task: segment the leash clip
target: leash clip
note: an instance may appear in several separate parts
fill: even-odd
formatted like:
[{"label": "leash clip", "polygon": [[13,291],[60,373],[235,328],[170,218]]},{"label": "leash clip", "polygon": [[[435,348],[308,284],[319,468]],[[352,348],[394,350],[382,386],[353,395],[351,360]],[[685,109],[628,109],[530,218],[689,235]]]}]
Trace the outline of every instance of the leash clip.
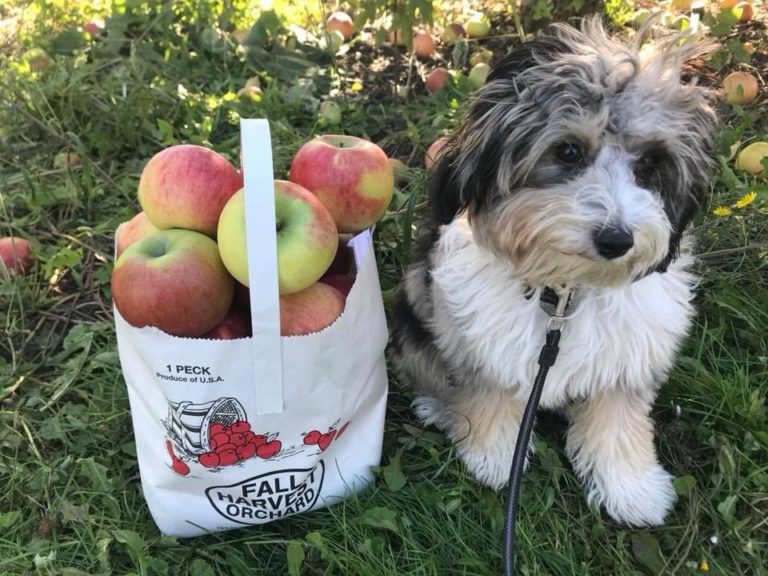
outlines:
[{"label": "leash clip", "polygon": [[[549,316],[546,329],[548,333],[555,331],[561,331],[565,323],[565,315],[573,295],[573,289],[563,286],[555,290],[547,286],[542,293],[541,298],[542,307]],[[554,303],[554,309],[551,308]]]}]

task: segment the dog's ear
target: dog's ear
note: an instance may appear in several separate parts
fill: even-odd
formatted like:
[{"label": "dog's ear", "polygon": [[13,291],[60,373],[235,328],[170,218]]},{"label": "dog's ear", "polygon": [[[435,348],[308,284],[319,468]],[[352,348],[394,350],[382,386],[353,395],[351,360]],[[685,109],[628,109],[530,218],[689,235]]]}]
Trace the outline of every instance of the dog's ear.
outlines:
[{"label": "dog's ear", "polygon": [[500,131],[492,137],[479,137],[478,132],[489,129],[484,119],[491,108],[498,105],[508,105],[516,96],[513,83],[518,75],[533,66],[551,61],[569,50],[567,43],[552,35],[545,35],[517,47],[493,66],[485,85],[475,94],[460,128],[441,152],[430,174],[428,187],[433,220],[437,224],[448,224],[461,212],[468,210],[470,218],[489,204],[496,189],[496,173],[504,147],[505,134]]}]

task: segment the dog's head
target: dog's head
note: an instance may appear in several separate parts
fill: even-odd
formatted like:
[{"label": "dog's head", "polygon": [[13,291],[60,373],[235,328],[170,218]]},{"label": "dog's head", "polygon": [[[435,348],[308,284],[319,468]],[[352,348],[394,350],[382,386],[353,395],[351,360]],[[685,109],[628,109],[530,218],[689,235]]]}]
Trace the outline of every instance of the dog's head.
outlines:
[{"label": "dog's head", "polygon": [[655,270],[663,270],[676,255],[683,232],[708,190],[707,174],[712,164],[715,120],[706,88],[682,81],[683,64],[709,50],[709,46],[681,40],[679,36],[642,49],[640,35],[633,45],[610,40],[597,18],[585,21],[580,30],[557,24],[550,33],[515,49],[492,70],[485,85],[477,93],[460,128],[441,152],[430,180],[430,198],[435,222],[443,225],[466,210],[477,241],[511,263],[531,285],[577,284],[612,285],[628,282]]}]

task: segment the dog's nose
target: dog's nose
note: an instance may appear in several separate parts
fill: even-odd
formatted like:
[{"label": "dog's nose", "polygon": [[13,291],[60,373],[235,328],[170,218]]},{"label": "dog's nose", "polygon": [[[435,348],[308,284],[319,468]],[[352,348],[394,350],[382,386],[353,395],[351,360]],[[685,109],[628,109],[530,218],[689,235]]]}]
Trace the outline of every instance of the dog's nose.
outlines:
[{"label": "dog's nose", "polygon": [[624,229],[616,227],[607,227],[596,231],[594,235],[594,240],[598,253],[606,259],[615,259],[627,253],[632,247],[634,243],[632,234]]}]

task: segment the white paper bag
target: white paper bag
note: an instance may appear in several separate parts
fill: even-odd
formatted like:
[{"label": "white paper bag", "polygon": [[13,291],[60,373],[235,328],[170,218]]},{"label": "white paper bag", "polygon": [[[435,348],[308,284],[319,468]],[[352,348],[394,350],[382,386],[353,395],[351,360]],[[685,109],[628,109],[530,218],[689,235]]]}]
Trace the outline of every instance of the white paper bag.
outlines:
[{"label": "white paper bag", "polygon": [[327,505],[363,489],[372,481],[371,467],[380,463],[387,385],[384,351],[388,337],[370,230],[360,233],[349,242],[354,252],[357,274],[342,316],[320,333],[295,337],[280,337],[276,264],[274,199],[270,136],[266,120],[243,120],[242,131],[253,337],[239,340],[210,340],[173,337],[155,328],[133,328],[115,311],[119,357],[128,390],[143,492],[155,522],[164,534],[182,537],[264,523]]}]

